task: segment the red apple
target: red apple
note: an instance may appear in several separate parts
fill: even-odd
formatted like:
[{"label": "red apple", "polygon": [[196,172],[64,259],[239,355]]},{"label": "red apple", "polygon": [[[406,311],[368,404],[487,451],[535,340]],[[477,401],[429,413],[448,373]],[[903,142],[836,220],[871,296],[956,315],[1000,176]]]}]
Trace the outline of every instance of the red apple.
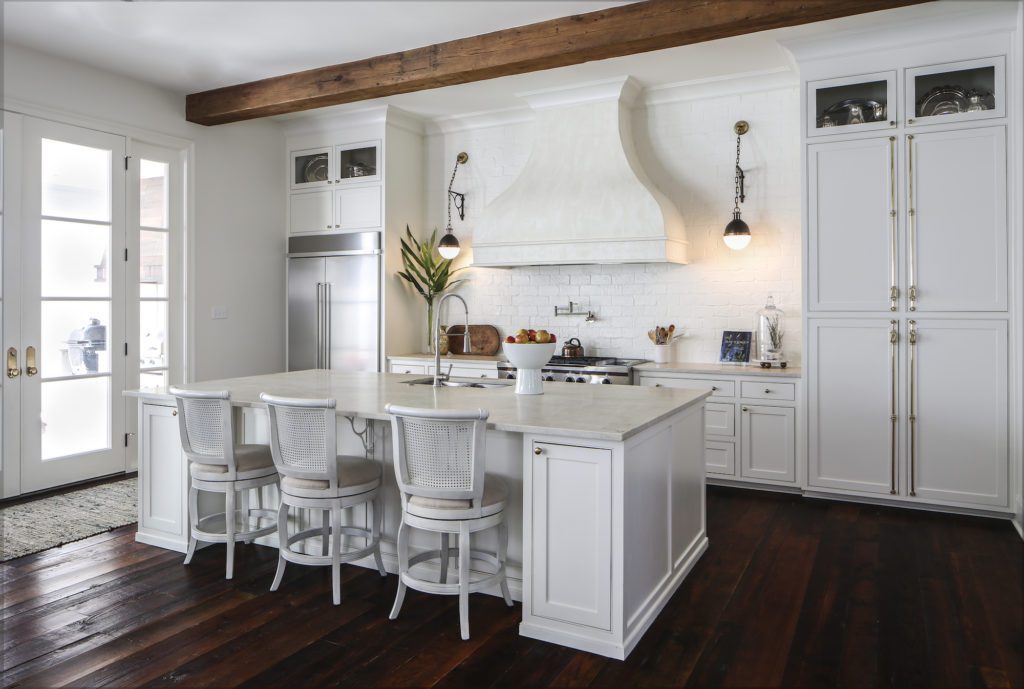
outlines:
[{"label": "red apple", "polygon": [[555,334],[551,333],[549,337],[549,342],[552,343],[556,342],[556,338]]},{"label": "red apple", "polygon": [[517,342],[515,336],[509,335],[511,336],[506,337],[505,342],[508,343],[513,343]]}]

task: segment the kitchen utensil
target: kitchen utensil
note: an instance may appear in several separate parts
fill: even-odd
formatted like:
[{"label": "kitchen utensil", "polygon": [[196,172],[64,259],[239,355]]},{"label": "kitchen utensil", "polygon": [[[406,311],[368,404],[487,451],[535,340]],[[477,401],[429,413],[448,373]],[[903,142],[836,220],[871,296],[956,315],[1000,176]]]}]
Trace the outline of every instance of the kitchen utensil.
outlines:
[{"label": "kitchen utensil", "polygon": [[[471,344],[471,354],[477,355],[494,356],[498,351],[501,344],[501,338],[496,328],[491,325],[476,325],[470,324],[469,328]],[[452,354],[461,354],[465,353],[463,349],[465,325],[453,325],[448,328],[449,350]]]},{"label": "kitchen utensil", "polygon": [[667,335],[668,335],[669,340],[673,338],[673,334],[675,330],[675,326],[674,324],[670,324]]},{"label": "kitchen utensil", "polygon": [[968,107],[967,93],[962,87],[948,85],[933,88],[917,103],[917,112],[919,117],[923,117],[961,113],[966,111]]},{"label": "kitchen utensil", "polygon": [[323,154],[312,157],[305,165],[303,171],[303,178],[306,183],[322,182],[327,180],[328,176],[328,158],[326,154]]},{"label": "kitchen utensil", "polygon": [[657,337],[654,329],[648,331],[648,336],[652,343],[657,344]]},{"label": "kitchen utensil", "polygon": [[562,351],[562,356],[569,358],[576,358],[584,356],[584,349],[578,338],[571,338],[563,344]]},{"label": "kitchen utensil", "polygon": [[994,95],[990,92],[979,90],[969,90],[966,95],[968,101],[967,112],[978,112],[992,109],[994,106]]}]

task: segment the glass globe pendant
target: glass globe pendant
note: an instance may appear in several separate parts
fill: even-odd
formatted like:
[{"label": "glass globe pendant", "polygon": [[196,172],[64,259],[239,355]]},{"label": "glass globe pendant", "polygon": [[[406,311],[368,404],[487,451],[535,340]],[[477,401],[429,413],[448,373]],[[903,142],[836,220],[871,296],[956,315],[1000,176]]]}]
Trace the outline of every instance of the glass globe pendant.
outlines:
[{"label": "glass globe pendant", "polygon": [[750,244],[751,237],[750,227],[741,218],[740,204],[745,200],[744,180],[745,176],[740,164],[740,148],[741,136],[750,130],[747,121],[737,121],[734,126],[734,131],[737,135],[736,142],[736,155],[734,184],[735,188],[733,218],[726,226],[723,236],[724,243],[732,250],[741,250]]}]

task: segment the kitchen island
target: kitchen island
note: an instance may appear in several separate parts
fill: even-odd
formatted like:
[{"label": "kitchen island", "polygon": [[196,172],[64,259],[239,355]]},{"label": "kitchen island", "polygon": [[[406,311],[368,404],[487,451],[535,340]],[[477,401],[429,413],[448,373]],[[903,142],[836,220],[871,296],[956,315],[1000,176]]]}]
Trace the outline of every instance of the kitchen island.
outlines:
[{"label": "kitchen island", "polygon": [[[290,397],[337,399],[338,453],[366,455],[384,463],[385,501],[382,548],[387,570],[397,571],[394,542],[401,514],[392,463],[391,431],[385,404],[442,409],[488,409],[487,473],[501,476],[508,485],[509,562],[507,571],[513,596],[523,602],[520,634],[620,659],[627,656],[706,548],[705,518],[703,410],[708,391],[546,383],[544,396],[517,396],[510,385],[490,380],[485,387],[435,387],[412,383],[422,376],[311,370],[191,384],[190,389],[231,391],[241,442],[268,442],[267,413],[258,399],[261,392]],[[187,495],[188,471],[180,446],[173,398],[162,388],[125,393],[139,399],[139,541],[184,552],[188,542]],[[474,547],[493,551],[496,535],[486,532],[474,537]],[[411,540],[414,551],[438,547],[422,532]],[[265,507],[276,506],[276,489],[268,486],[259,497]],[[319,514],[297,516],[303,528],[318,524]],[[211,513],[224,509],[212,500],[201,502],[200,511]],[[357,509],[350,518],[360,526],[366,515]],[[257,542],[276,547],[276,535]],[[243,505],[258,497],[243,494]]]}]

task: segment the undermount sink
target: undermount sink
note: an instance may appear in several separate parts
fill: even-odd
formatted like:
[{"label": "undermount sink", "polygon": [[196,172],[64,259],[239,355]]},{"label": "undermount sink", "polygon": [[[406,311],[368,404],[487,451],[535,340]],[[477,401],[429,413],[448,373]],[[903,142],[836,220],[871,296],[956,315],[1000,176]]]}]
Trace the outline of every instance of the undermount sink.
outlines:
[{"label": "undermount sink", "polygon": [[[442,386],[447,387],[474,388],[503,388],[512,386],[514,383],[511,381],[506,382],[502,381],[491,380],[487,382],[481,382],[475,379],[451,379],[442,381]],[[428,377],[409,381],[405,384],[412,385],[428,385],[432,386],[434,381],[433,377]]]}]

